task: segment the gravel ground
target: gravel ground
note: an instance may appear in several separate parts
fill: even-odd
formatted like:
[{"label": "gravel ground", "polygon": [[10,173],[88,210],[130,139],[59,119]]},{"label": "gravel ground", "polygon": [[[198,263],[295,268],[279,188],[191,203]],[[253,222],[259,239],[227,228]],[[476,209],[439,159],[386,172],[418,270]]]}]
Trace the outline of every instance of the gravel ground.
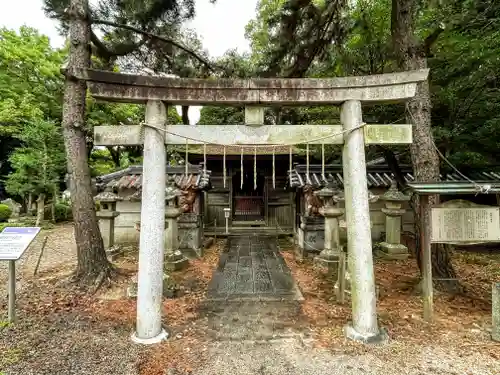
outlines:
[{"label": "gravel ground", "polygon": [[[172,338],[167,343],[152,347],[136,346],[130,340],[135,318],[134,301],[96,301],[94,297],[75,295],[54,276],[50,269],[66,265],[65,270],[69,270],[76,257],[72,226],[66,225],[42,233],[18,264],[19,274],[18,324],[2,328],[1,317],[6,315],[6,299],[0,299],[0,374],[5,375],[171,375],[170,367],[190,368],[190,374],[198,375],[295,374],[321,375],[402,374],[417,375],[500,375],[500,357],[482,349],[493,344],[483,331],[463,338],[474,344],[461,351],[454,344],[418,342],[412,339],[393,337],[386,345],[371,347],[359,346],[340,338],[326,350],[318,347],[311,322],[303,319],[304,312],[299,302],[281,303],[250,302],[213,305],[203,303],[194,311],[186,309],[187,298],[172,300],[165,305],[171,310],[168,323],[172,329]],[[44,235],[49,237],[40,268],[41,274],[39,278],[32,277]],[[450,332],[449,343],[460,341],[462,333]],[[339,331],[339,322],[333,316],[326,322]],[[5,283],[7,275],[3,265],[0,269],[0,282]],[[172,317],[174,307],[178,308],[177,319]],[[500,353],[500,346],[492,347],[493,352]]]},{"label": "gravel ground", "polygon": [[[29,321],[27,316],[20,316],[20,323],[12,327],[0,332],[0,370],[6,375],[90,375],[104,374],[138,375],[137,361],[140,356],[140,348],[130,343],[130,328],[108,326],[102,325],[89,319],[84,319],[74,314],[52,314],[43,320]],[[13,340],[8,343],[10,336]]]},{"label": "gravel ground", "polygon": [[327,350],[315,347],[315,341],[308,328],[300,319],[299,304],[244,303],[213,307],[209,311],[209,333],[212,338],[204,366],[193,373],[197,375],[227,375],[234,374],[285,375],[333,375],[337,374],[356,375],[366,374],[381,375],[389,374],[414,375],[495,375],[500,374],[500,361],[488,355],[479,353],[473,348],[466,351],[457,352],[447,347],[417,344],[393,339],[384,345],[364,347],[341,338],[338,342],[338,347]]},{"label": "gravel ground", "polygon": [[392,374],[405,375],[464,375],[494,375],[500,373],[500,363],[494,362],[491,358],[478,354],[467,357],[461,357],[442,348],[422,348],[416,347],[409,351],[400,351],[399,354],[392,353],[392,359],[380,356],[380,351],[386,352],[397,344],[389,344],[381,350],[374,349],[373,353],[354,355],[333,354],[329,351],[311,348],[300,339],[291,338],[263,343],[242,342],[220,343],[211,348],[208,359],[204,367],[193,374],[200,375],[224,375],[228,374],[249,375],[253,374],[266,375],[304,375],[342,375],[380,375]]}]

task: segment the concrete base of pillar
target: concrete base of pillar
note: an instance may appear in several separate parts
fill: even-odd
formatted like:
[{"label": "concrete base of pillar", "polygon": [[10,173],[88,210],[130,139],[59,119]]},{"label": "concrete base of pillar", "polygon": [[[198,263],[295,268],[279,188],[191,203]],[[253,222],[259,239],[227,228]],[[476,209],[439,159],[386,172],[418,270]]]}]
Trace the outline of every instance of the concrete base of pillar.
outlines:
[{"label": "concrete base of pillar", "polygon": [[179,251],[175,251],[175,252],[166,255],[164,261],[164,269],[167,271],[176,271],[181,270],[187,267],[188,265],[189,260]]},{"label": "concrete base of pillar", "polygon": [[344,327],[344,333],[347,338],[367,344],[383,344],[387,342],[389,338],[388,334],[386,329],[382,328],[379,329],[379,333],[375,335],[368,335],[362,334],[356,331],[351,322]]},{"label": "concrete base of pillar", "polygon": [[135,332],[132,334],[131,339],[134,343],[145,345],[150,345],[159,343],[167,339],[168,339],[169,336],[166,330],[162,329],[162,330],[159,335],[156,336],[152,338],[144,339],[137,337],[137,333]]},{"label": "concrete base of pillar", "polygon": [[399,244],[394,244],[383,242],[379,244],[381,250],[377,252],[377,255],[382,258],[392,260],[404,260],[408,259],[409,255],[408,249],[405,245]]}]

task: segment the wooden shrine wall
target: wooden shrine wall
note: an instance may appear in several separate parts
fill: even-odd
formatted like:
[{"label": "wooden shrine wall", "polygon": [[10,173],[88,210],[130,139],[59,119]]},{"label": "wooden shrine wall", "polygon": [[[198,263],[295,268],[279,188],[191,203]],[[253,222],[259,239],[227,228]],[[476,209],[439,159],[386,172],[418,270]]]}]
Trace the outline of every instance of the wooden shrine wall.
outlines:
[{"label": "wooden shrine wall", "polygon": [[[276,188],[273,190],[272,177],[272,172],[270,173],[265,173],[265,217],[266,227],[277,227],[290,232],[293,230],[295,217],[295,192],[291,192],[285,189],[287,178],[284,176],[276,176]],[[215,170],[211,168],[212,172],[211,179],[212,189],[206,192],[204,196],[204,218],[205,228],[209,231],[213,229],[216,225],[221,231],[225,226],[224,208],[230,207],[232,218],[233,207],[232,176],[235,172],[232,168],[228,168],[226,179],[226,187],[224,187],[222,170]]]}]

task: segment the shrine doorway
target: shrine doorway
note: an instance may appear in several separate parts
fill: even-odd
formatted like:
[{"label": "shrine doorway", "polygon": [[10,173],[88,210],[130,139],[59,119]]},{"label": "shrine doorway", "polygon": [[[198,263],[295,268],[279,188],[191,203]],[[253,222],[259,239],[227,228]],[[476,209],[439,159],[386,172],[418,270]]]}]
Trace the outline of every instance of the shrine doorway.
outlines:
[{"label": "shrine doorway", "polygon": [[242,181],[241,169],[235,169],[232,178],[232,222],[233,226],[266,226],[266,209],[265,204],[266,200],[265,177],[263,174],[258,172],[254,175],[253,166],[248,165],[243,168],[243,184]]}]

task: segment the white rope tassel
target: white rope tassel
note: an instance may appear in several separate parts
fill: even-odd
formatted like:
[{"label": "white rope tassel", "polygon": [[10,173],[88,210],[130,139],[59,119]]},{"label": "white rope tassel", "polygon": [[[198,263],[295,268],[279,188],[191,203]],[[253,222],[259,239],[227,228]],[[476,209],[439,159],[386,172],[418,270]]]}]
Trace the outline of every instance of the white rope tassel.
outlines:
[{"label": "white rope tassel", "polygon": [[226,188],[226,146],[224,146],[223,149],[223,187]]},{"label": "white rope tassel", "polygon": [[272,160],[272,177],[273,189],[277,188],[276,187],[275,169],[275,147],[273,147]]},{"label": "white rope tassel", "polygon": [[204,143],[204,176],[208,175],[207,174],[207,145],[208,144]]},{"label": "white rope tassel", "polygon": [[309,143],[307,143],[306,146],[306,173],[308,179],[309,177]]},{"label": "white rope tassel", "polygon": [[185,155],[185,173],[187,179],[188,173],[188,141],[186,138]]},{"label": "white rope tassel", "polygon": [[258,148],[254,147],[254,190],[257,190],[257,165],[256,161],[257,153],[257,149]]},{"label": "white rope tassel", "polygon": [[326,144],[322,143],[322,178],[325,178],[325,145]]},{"label": "white rope tassel", "polygon": [[243,188],[243,181],[244,177],[243,166],[243,146],[241,149],[241,164],[240,171],[241,169],[240,186],[241,191]]}]

